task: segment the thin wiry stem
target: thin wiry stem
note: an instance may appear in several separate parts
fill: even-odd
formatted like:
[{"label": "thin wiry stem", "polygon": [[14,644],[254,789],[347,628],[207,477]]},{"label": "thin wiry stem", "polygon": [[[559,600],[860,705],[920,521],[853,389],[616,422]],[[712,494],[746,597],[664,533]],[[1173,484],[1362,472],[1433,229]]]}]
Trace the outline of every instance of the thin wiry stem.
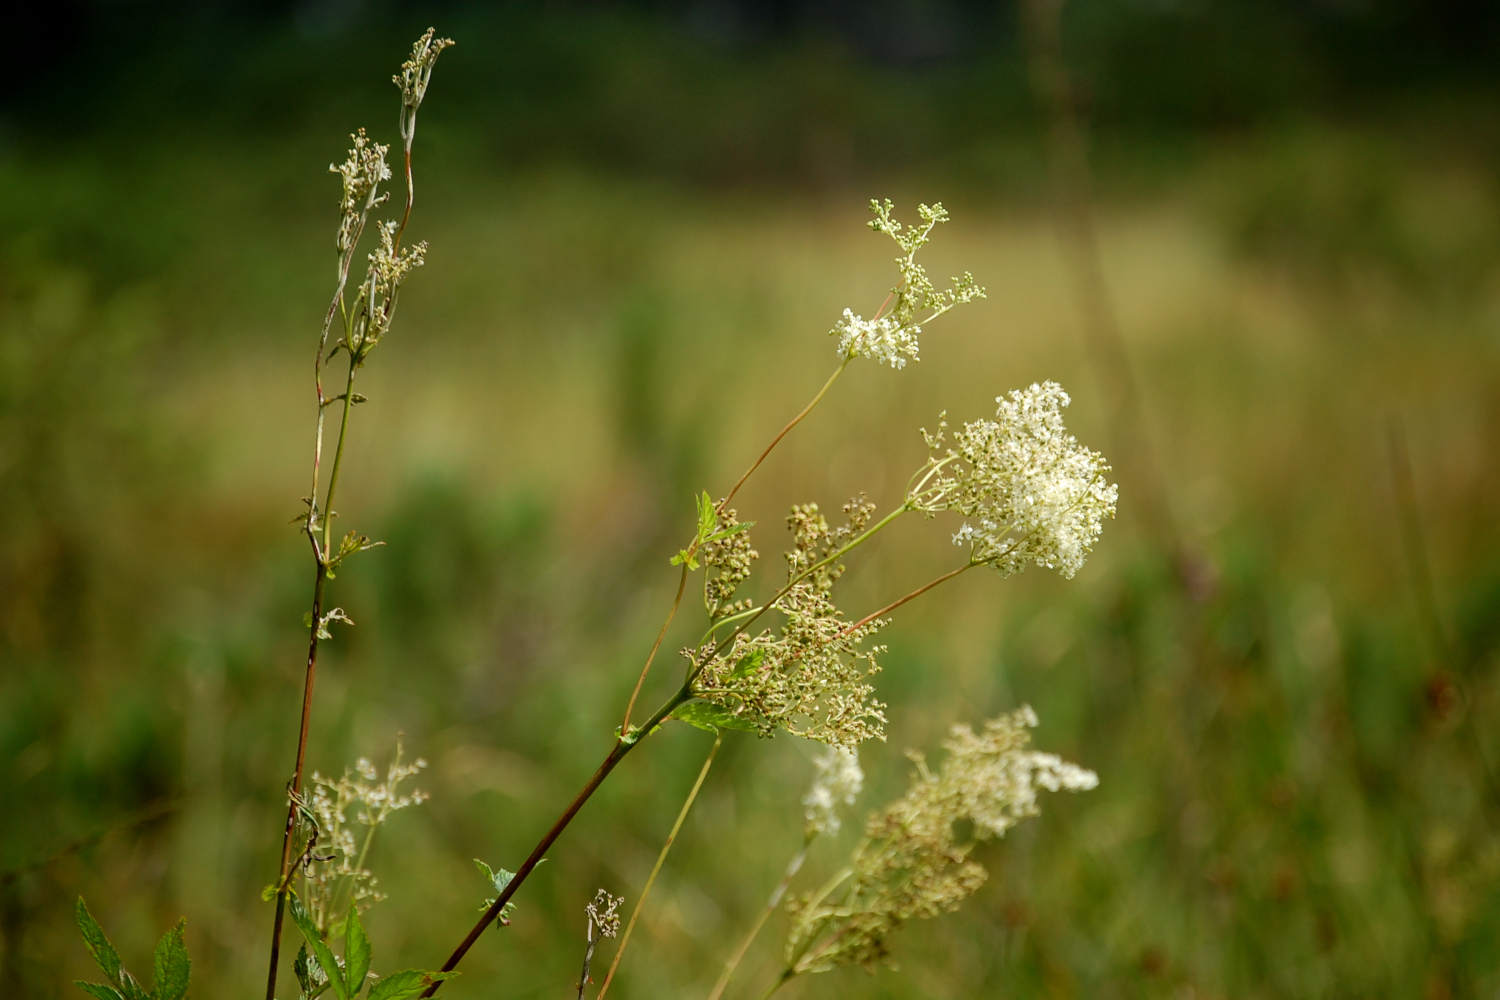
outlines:
[{"label": "thin wiry stem", "polygon": [[630,717],[642,687],[656,655],[672,622],[684,596],[689,568],[685,560],[681,568],[679,585],[674,601],[638,677],[625,711],[620,731],[620,739],[626,738],[630,730]]},{"label": "thin wiry stem", "polygon": [[770,916],[776,909],[793,879],[803,864],[816,833],[805,837],[802,846],[789,863],[781,879],[773,890],[754,923],[731,957],[726,963],[725,968],[707,1000],[719,1000],[744,956]]},{"label": "thin wiry stem", "polygon": [[890,612],[941,584],[981,564],[972,561],[938,577],[844,629],[841,635],[848,635],[879,617]]},{"label": "thin wiry stem", "polygon": [[678,834],[701,788],[722,743],[722,732],[717,732],[713,745],[687,798],[682,807],[635,905],[596,1000],[603,1000],[630,940],[635,924],[644,908],[651,889]]},{"label": "thin wiry stem", "polygon": [[852,355],[844,358],[812,400],[776,435],[757,458],[735,483],[718,506],[718,510],[722,512],[748,479],[759,467],[784,437],[802,421],[818,404],[852,359]]}]

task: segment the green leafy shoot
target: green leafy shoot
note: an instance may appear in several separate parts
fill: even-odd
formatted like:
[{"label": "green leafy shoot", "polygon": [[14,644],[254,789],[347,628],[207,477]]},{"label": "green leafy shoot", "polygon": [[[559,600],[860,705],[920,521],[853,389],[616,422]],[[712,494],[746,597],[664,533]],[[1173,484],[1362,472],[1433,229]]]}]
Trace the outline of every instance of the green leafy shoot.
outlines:
[{"label": "green leafy shoot", "polygon": [[671,717],[706,731],[716,733],[723,729],[729,729],[752,732],[759,732],[753,722],[739,717],[726,708],[706,702],[687,702],[679,706],[672,712]]},{"label": "green leafy shoot", "polygon": [[[515,874],[502,868],[495,870],[482,860],[475,858],[475,863],[481,873],[488,883],[492,885],[497,895],[486,899],[480,910],[486,912],[514,878]],[[515,910],[516,904],[512,901],[508,901],[502,909],[497,919],[498,925],[509,926],[509,919]]]},{"label": "green leafy shoot", "polygon": [[77,982],[77,987],[98,1000],[184,1000],[190,979],[191,962],[184,941],[185,921],[181,920],[162,937],[155,950],[154,961],[155,990],[148,991],[123,967],[118,953],[101,927],[88,911],[84,901],[80,896],[76,908],[77,922],[86,947],[109,982],[105,984]]},{"label": "green leafy shoot", "polygon": [[[306,940],[306,946],[299,951],[294,967],[302,990],[302,1000],[313,1000],[331,987],[338,1000],[356,1000],[370,977],[372,947],[360,919],[357,905],[351,903],[349,914],[343,922],[343,960],[339,960],[322,937],[306,908],[295,893],[289,893],[289,912]],[[367,995],[367,1000],[402,1000],[418,995],[434,983],[454,977],[459,973],[404,970],[376,980]]]},{"label": "green leafy shoot", "polygon": [[708,493],[704,491],[696,500],[698,511],[697,533],[693,543],[671,558],[670,563],[674,566],[686,564],[689,570],[695,571],[699,569],[698,552],[706,544],[719,541],[746,530],[754,526],[754,522],[746,522],[719,529],[719,510]]}]

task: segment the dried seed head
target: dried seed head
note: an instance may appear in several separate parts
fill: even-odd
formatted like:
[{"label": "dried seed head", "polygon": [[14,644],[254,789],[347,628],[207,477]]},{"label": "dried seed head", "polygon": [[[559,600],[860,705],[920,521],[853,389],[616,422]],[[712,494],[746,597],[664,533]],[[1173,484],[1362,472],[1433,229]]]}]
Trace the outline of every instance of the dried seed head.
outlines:
[{"label": "dried seed head", "polygon": [[755,636],[739,635],[727,651],[716,655],[712,644],[682,653],[694,663],[693,695],[726,711],[744,727],[769,738],[779,729],[830,745],[852,747],[869,738],[884,739],[884,706],[873,698],[874,689],[867,680],[880,669],[875,657],[884,647],[860,648],[884,623],[877,620],[850,631],[829,598],[807,583],[796,584],[774,606],[787,617],[778,635],[768,630]]},{"label": "dried seed head", "polygon": [[598,937],[614,939],[619,932],[621,921],[617,911],[624,901],[624,897],[612,897],[605,889],[599,888],[593,901],[586,906],[586,912],[589,924],[588,939],[593,941]]}]

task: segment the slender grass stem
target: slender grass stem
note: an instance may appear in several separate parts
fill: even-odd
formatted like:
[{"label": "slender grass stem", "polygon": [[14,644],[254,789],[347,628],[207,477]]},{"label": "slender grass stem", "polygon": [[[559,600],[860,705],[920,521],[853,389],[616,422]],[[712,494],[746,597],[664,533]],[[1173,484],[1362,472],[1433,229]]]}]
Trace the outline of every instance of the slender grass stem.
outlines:
[{"label": "slender grass stem", "polygon": [[802,846],[789,863],[781,879],[760,911],[754,923],[731,957],[726,963],[725,968],[707,1000],[719,1000],[737,968],[771,914],[775,911],[794,877],[800,869],[816,834],[806,837]]},{"label": "slender grass stem", "polygon": [[783,986],[793,978],[795,974],[792,970],[787,969],[780,974],[760,996],[760,1000],[766,1000],[774,994]]},{"label": "slender grass stem", "polygon": [[659,854],[632,913],[596,1000],[603,1000],[630,940],[635,925],[646,904],[650,891],[679,832],[703,784],[722,743],[722,732],[719,732],[694,784],[678,815],[674,824]]}]

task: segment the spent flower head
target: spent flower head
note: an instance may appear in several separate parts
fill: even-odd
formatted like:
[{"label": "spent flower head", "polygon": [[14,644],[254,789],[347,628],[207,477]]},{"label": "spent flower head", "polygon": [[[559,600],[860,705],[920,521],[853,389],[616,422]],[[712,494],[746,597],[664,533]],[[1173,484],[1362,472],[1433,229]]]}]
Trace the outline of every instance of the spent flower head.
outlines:
[{"label": "spent flower head", "polygon": [[600,887],[593,900],[585,908],[588,921],[588,937],[591,941],[601,937],[613,939],[619,932],[621,921],[618,910],[624,901],[624,897],[613,897],[604,889]]},{"label": "spent flower head", "polygon": [[425,96],[435,64],[442,51],[456,43],[451,39],[439,39],[435,37],[435,29],[430,27],[414,44],[410,58],[403,63],[399,74],[393,76],[392,81],[402,90],[402,106],[400,116],[400,129],[406,149],[410,151],[414,136],[416,113]]},{"label": "spent flower head", "polygon": [[839,805],[852,805],[863,787],[864,774],[859,764],[857,749],[839,746],[828,746],[814,761],[817,773],[812,784],[802,799],[805,819],[804,835],[809,838],[823,834],[835,837],[841,828],[841,822],[838,812]]},{"label": "spent flower head", "polygon": [[1070,579],[1082,565],[1102,530],[1103,520],[1114,515],[1118,488],[1105,479],[1110,467],[1101,454],[1081,446],[1064,425],[1062,412],[1071,400],[1058,383],[1047,381],[999,398],[996,419],[970,422],[952,434],[952,447],[945,447],[949,435],[945,417],[934,434],[922,431],[932,454],[907,493],[909,506],[930,513],[953,510],[969,518],[953,537],[954,545],[969,545],[972,563],[988,563],[1006,575],[1024,570],[1028,563],[1059,570]]},{"label": "spent flower head", "polygon": [[1036,789],[1081,791],[1097,786],[1097,775],[1052,755],[1029,750],[1029,730],[1038,721],[1029,706],[988,722],[980,735],[966,725],[955,725],[945,746],[950,754],[935,774],[919,753],[909,753],[918,769],[906,794],[867,819],[864,842],[856,849],[844,877],[816,896],[803,896],[788,903],[794,920],[785,955],[785,978],[855,963],[869,968],[888,958],[887,937],[911,918],[926,919],[955,908],[987,879],[985,868],[968,858],[975,841],[960,842],[954,826],[966,821],[976,841],[999,835],[1025,818],[1037,815]]},{"label": "spent flower head", "polygon": [[949,220],[941,203],[919,206],[920,225],[908,228],[892,217],[893,202],[871,200],[870,207],[876,217],[869,224],[872,229],[890,236],[902,252],[896,259],[899,278],[888,299],[889,311],[883,308],[868,321],[848,308],[829,334],[838,338],[838,352],[841,358],[867,357],[896,369],[904,368],[908,360],[919,361],[919,338],[924,326],[955,307],[985,296],[985,291],[968,272],[953,278],[951,287],[939,292],[922,265],[916,261],[916,255],[929,241],[936,226]]},{"label": "spent flower head", "polygon": [[884,705],[873,699],[874,690],[868,679],[880,669],[875,659],[884,646],[860,647],[885,623],[876,620],[850,630],[828,597],[805,582],[793,585],[774,605],[786,618],[779,632],[764,631],[752,637],[741,632],[723,653],[711,641],[698,649],[685,649],[682,654],[690,660],[691,693],[719,710],[720,725],[753,731],[766,738],[781,730],[831,745],[851,747],[869,738],[884,739]]},{"label": "spent flower head", "polygon": [[363,128],[351,135],[352,145],[345,162],[340,165],[329,165],[330,172],[339,174],[342,182],[342,193],[340,201],[340,223],[336,240],[336,246],[341,258],[350,252],[358,241],[369,212],[388,197],[378,191],[379,184],[392,177],[385,158],[388,152],[388,146],[370,141]]}]

